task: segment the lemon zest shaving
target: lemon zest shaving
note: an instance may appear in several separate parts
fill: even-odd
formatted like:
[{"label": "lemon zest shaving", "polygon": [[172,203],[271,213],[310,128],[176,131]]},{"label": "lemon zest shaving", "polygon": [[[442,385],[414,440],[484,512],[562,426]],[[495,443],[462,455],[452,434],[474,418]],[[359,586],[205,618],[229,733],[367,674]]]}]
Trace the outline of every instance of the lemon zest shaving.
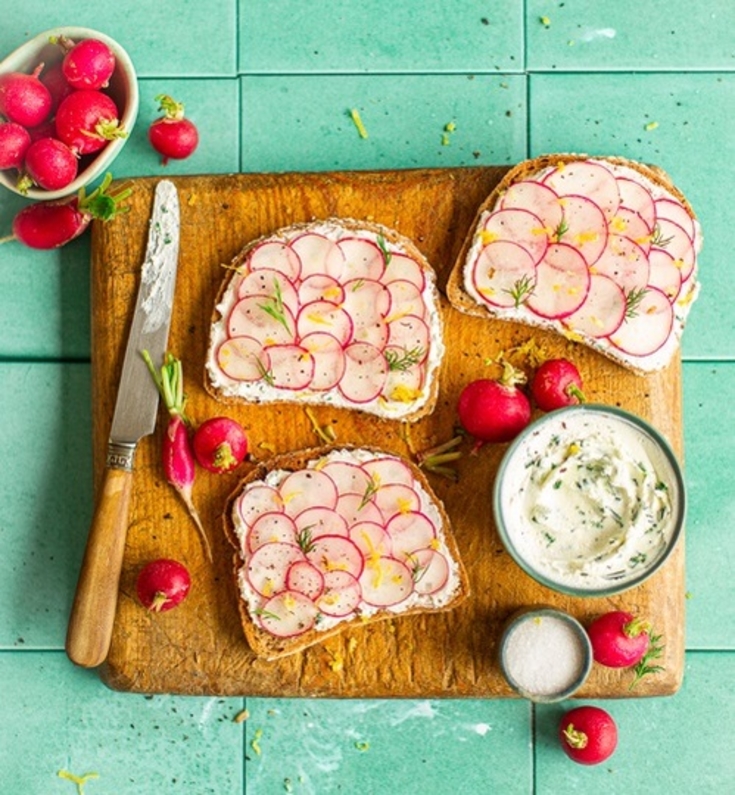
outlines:
[{"label": "lemon zest shaving", "polygon": [[75,775],[69,771],[62,769],[57,772],[58,777],[73,782],[76,786],[78,795],[84,795],[84,788],[87,782],[90,780],[99,778],[99,774],[95,772],[91,772],[80,776]]},{"label": "lemon zest shaving", "polygon": [[359,111],[354,108],[350,110],[349,114],[358,132],[359,136],[363,139],[367,139],[369,136],[368,132],[362,120]]}]

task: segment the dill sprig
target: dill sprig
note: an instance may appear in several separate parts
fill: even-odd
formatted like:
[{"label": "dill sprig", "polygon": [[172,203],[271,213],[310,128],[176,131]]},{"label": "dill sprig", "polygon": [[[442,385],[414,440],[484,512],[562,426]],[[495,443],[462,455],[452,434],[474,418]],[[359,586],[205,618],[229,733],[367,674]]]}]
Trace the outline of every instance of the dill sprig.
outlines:
[{"label": "dill sprig", "polygon": [[503,291],[507,293],[513,298],[515,304],[515,308],[517,308],[528,299],[534,290],[535,284],[532,278],[528,276],[523,276],[514,283],[512,288]]},{"label": "dill sprig", "polygon": [[270,386],[274,386],[275,382],[275,379],[272,371],[268,370],[258,357],[256,360],[256,366],[259,372],[262,379]]},{"label": "dill sprig", "polygon": [[377,244],[383,254],[385,267],[389,265],[392,258],[392,253],[388,250],[385,239],[381,234],[377,238]]},{"label": "dill sprig", "polygon": [[661,248],[666,248],[673,238],[673,235],[668,237],[669,238],[664,238],[659,224],[655,224],[654,231],[651,240],[651,245]]},{"label": "dill sprig", "polygon": [[282,294],[279,283],[274,279],[274,295],[268,298],[266,303],[258,304],[259,307],[283,326],[290,334],[292,330],[289,325],[285,314]]},{"label": "dill sprig", "polygon": [[634,288],[626,294],[626,304],[625,317],[628,319],[636,317],[642,301],[649,290],[645,287]]},{"label": "dill sprig", "polygon": [[560,242],[563,235],[567,233],[569,229],[568,225],[565,218],[562,218],[558,225],[555,229],[553,235],[556,241],[556,242]]},{"label": "dill sprig", "polygon": [[312,528],[316,525],[310,525],[303,528],[297,535],[297,543],[304,554],[307,554],[313,550],[314,546],[312,531]]},{"label": "dill sprig", "polygon": [[405,372],[411,367],[419,363],[424,355],[423,348],[417,347],[409,350],[404,347],[402,356],[397,350],[387,349],[385,352],[385,357],[390,371],[398,371]]},{"label": "dill sprig", "polygon": [[662,635],[649,634],[649,645],[648,649],[644,655],[634,668],[635,677],[629,686],[629,690],[632,690],[640,681],[646,675],[658,673],[664,670],[664,666],[657,664],[652,664],[652,661],[661,659],[665,645],[661,643]]},{"label": "dill sprig", "polygon": [[379,490],[379,482],[374,475],[371,475],[360,503],[358,507],[358,511],[365,507],[374,495]]}]

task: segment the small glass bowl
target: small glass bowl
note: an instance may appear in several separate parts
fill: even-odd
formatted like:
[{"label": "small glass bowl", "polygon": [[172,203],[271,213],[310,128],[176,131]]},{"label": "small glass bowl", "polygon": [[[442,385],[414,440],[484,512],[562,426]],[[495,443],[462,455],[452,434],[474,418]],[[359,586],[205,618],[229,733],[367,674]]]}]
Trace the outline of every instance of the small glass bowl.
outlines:
[{"label": "small glass bowl", "polygon": [[106,91],[116,103],[120,116],[120,124],[129,135],[125,138],[118,138],[111,141],[99,152],[85,157],[86,165],[81,169],[73,182],[61,189],[52,191],[33,187],[24,192],[19,191],[16,186],[17,175],[14,170],[0,171],[0,183],[10,190],[29,199],[43,201],[60,199],[76,194],[80,188],[89,184],[109,170],[112,163],[120,152],[131,133],[137,117],[139,102],[139,93],[136,72],[130,57],[120,44],[105,34],[85,27],[63,26],[48,30],[35,36],[10,54],[0,64],[0,74],[18,71],[28,74],[42,62],[48,66],[64,58],[59,46],[48,41],[51,36],[64,36],[74,41],[92,38],[103,41],[115,53],[116,67]]},{"label": "small glass bowl", "polygon": [[537,703],[551,703],[570,698],[586,681],[593,665],[593,654],[590,639],[583,626],[570,614],[552,607],[538,606],[521,609],[513,614],[504,627],[499,644],[499,665],[506,680],[513,690],[522,697]]}]

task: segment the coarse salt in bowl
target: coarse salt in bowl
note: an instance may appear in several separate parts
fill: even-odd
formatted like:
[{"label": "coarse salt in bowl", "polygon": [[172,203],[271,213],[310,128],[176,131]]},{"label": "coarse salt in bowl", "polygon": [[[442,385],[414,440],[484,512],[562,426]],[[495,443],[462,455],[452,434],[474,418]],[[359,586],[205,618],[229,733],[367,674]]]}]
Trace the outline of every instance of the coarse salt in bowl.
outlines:
[{"label": "coarse salt in bowl", "polygon": [[499,648],[499,661],[502,672],[510,686],[521,696],[537,703],[551,703],[571,697],[585,682],[592,668],[593,656],[590,639],[581,624],[569,614],[550,607],[541,606],[533,608],[525,608],[515,613],[507,623],[501,637]]},{"label": "coarse salt in bowl", "polygon": [[520,567],[536,581],[556,591],[577,596],[603,596],[619,593],[640,584],[658,570],[674,549],[682,531],[685,513],[685,489],[680,466],[666,439],[648,423],[631,413],[604,405],[582,404],[550,412],[527,427],[508,447],[501,462],[494,485],[493,504],[496,525],[504,546]]},{"label": "coarse salt in bowl", "polygon": [[42,62],[47,67],[63,58],[63,53],[58,44],[51,43],[50,38],[63,36],[76,42],[86,39],[97,39],[105,43],[115,55],[116,65],[108,87],[104,91],[114,100],[119,112],[120,126],[127,132],[127,136],[109,141],[101,151],[81,157],[77,177],[70,184],[59,190],[49,190],[33,187],[24,192],[16,187],[18,175],[12,170],[0,171],[0,183],[12,191],[33,200],[54,200],[73,195],[109,170],[112,163],[120,152],[132,130],[138,113],[139,95],[136,73],[130,57],[120,44],[106,34],[84,27],[66,26],[52,29],[39,34],[8,55],[0,64],[0,74],[11,72],[21,72],[29,74]]}]

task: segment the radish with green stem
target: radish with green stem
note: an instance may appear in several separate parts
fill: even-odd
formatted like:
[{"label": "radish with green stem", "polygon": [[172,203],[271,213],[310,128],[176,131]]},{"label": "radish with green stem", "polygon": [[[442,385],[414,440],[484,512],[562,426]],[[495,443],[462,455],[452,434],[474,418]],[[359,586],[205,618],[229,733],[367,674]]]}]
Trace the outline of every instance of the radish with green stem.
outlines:
[{"label": "radish with green stem", "polygon": [[111,140],[127,137],[127,132],[120,123],[119,114],[116,104],[109,96],[97,90],[82,89],[74,92],[65,98],[58,107],[55,119],[57,136],[78,155],[88,154],[99,151]]},{"label": "radish with green stem", "polygon": [[149,128],[149,140],[154,149],[162,156],[162,164],[166,165],[169,159],[184,159],[192,155],[198,145],[199,137],[197,127],[189,120],[184,117],[185,105],[162,93],[155,98],[159,105],[159,110],[165,115],[154,121]]},{"label": "radish with green stem", "polygon": [[228,472],[236,468],[244,459],[248,451],[248,442],[246,434],[241,425],[229,417],[214,417],[206,420],[197,427],[192,440],[194,454],[197,461],[201,466],[211,472],[218,474]]},{"label": "radish with green stem", "polygon": [[568,406],[585,402],[582,379],[576,366],[570,361],[563,358],[546,360],[537,368],[531,383],[531,393],[534,400],[540,409],[544,411],[549,411]]},{"label": "radish with green stem", "polygon": [[189,422],[184,413],[186,399],[183,388],[183,373],[181,361],[171,354],[167,354],[159,371],[147,351],[142,351],[142,355],[157,386],[169,415],[169,421],[164,434],[162,445],[162,460],[164,472],[167,480],[179,494],[198,530],[209,559],[213,560],[210,544],[198,513],[193,502],[193,489],[196,465],[189,432]]},{"label": "radish with green stem", "polygon": [[62,62],[62,72],[69,85],[76,89],[98,89],[107,87],[115,69],[116,62],[115,55],[105,43],[97,39],[91,38],[74,43],[67,39],[62,40],[62,46],[70,46]]},{"label": "radish with green stem", "polygon": [[191,578],[189,572],[185,566],[176,560],[162,558],[150,562],[141,569],[136,581],[136,591],[141,604],[147,609],[153,612],[165,612],[179,605],[185,599],[189,592],[191,584]]}]

